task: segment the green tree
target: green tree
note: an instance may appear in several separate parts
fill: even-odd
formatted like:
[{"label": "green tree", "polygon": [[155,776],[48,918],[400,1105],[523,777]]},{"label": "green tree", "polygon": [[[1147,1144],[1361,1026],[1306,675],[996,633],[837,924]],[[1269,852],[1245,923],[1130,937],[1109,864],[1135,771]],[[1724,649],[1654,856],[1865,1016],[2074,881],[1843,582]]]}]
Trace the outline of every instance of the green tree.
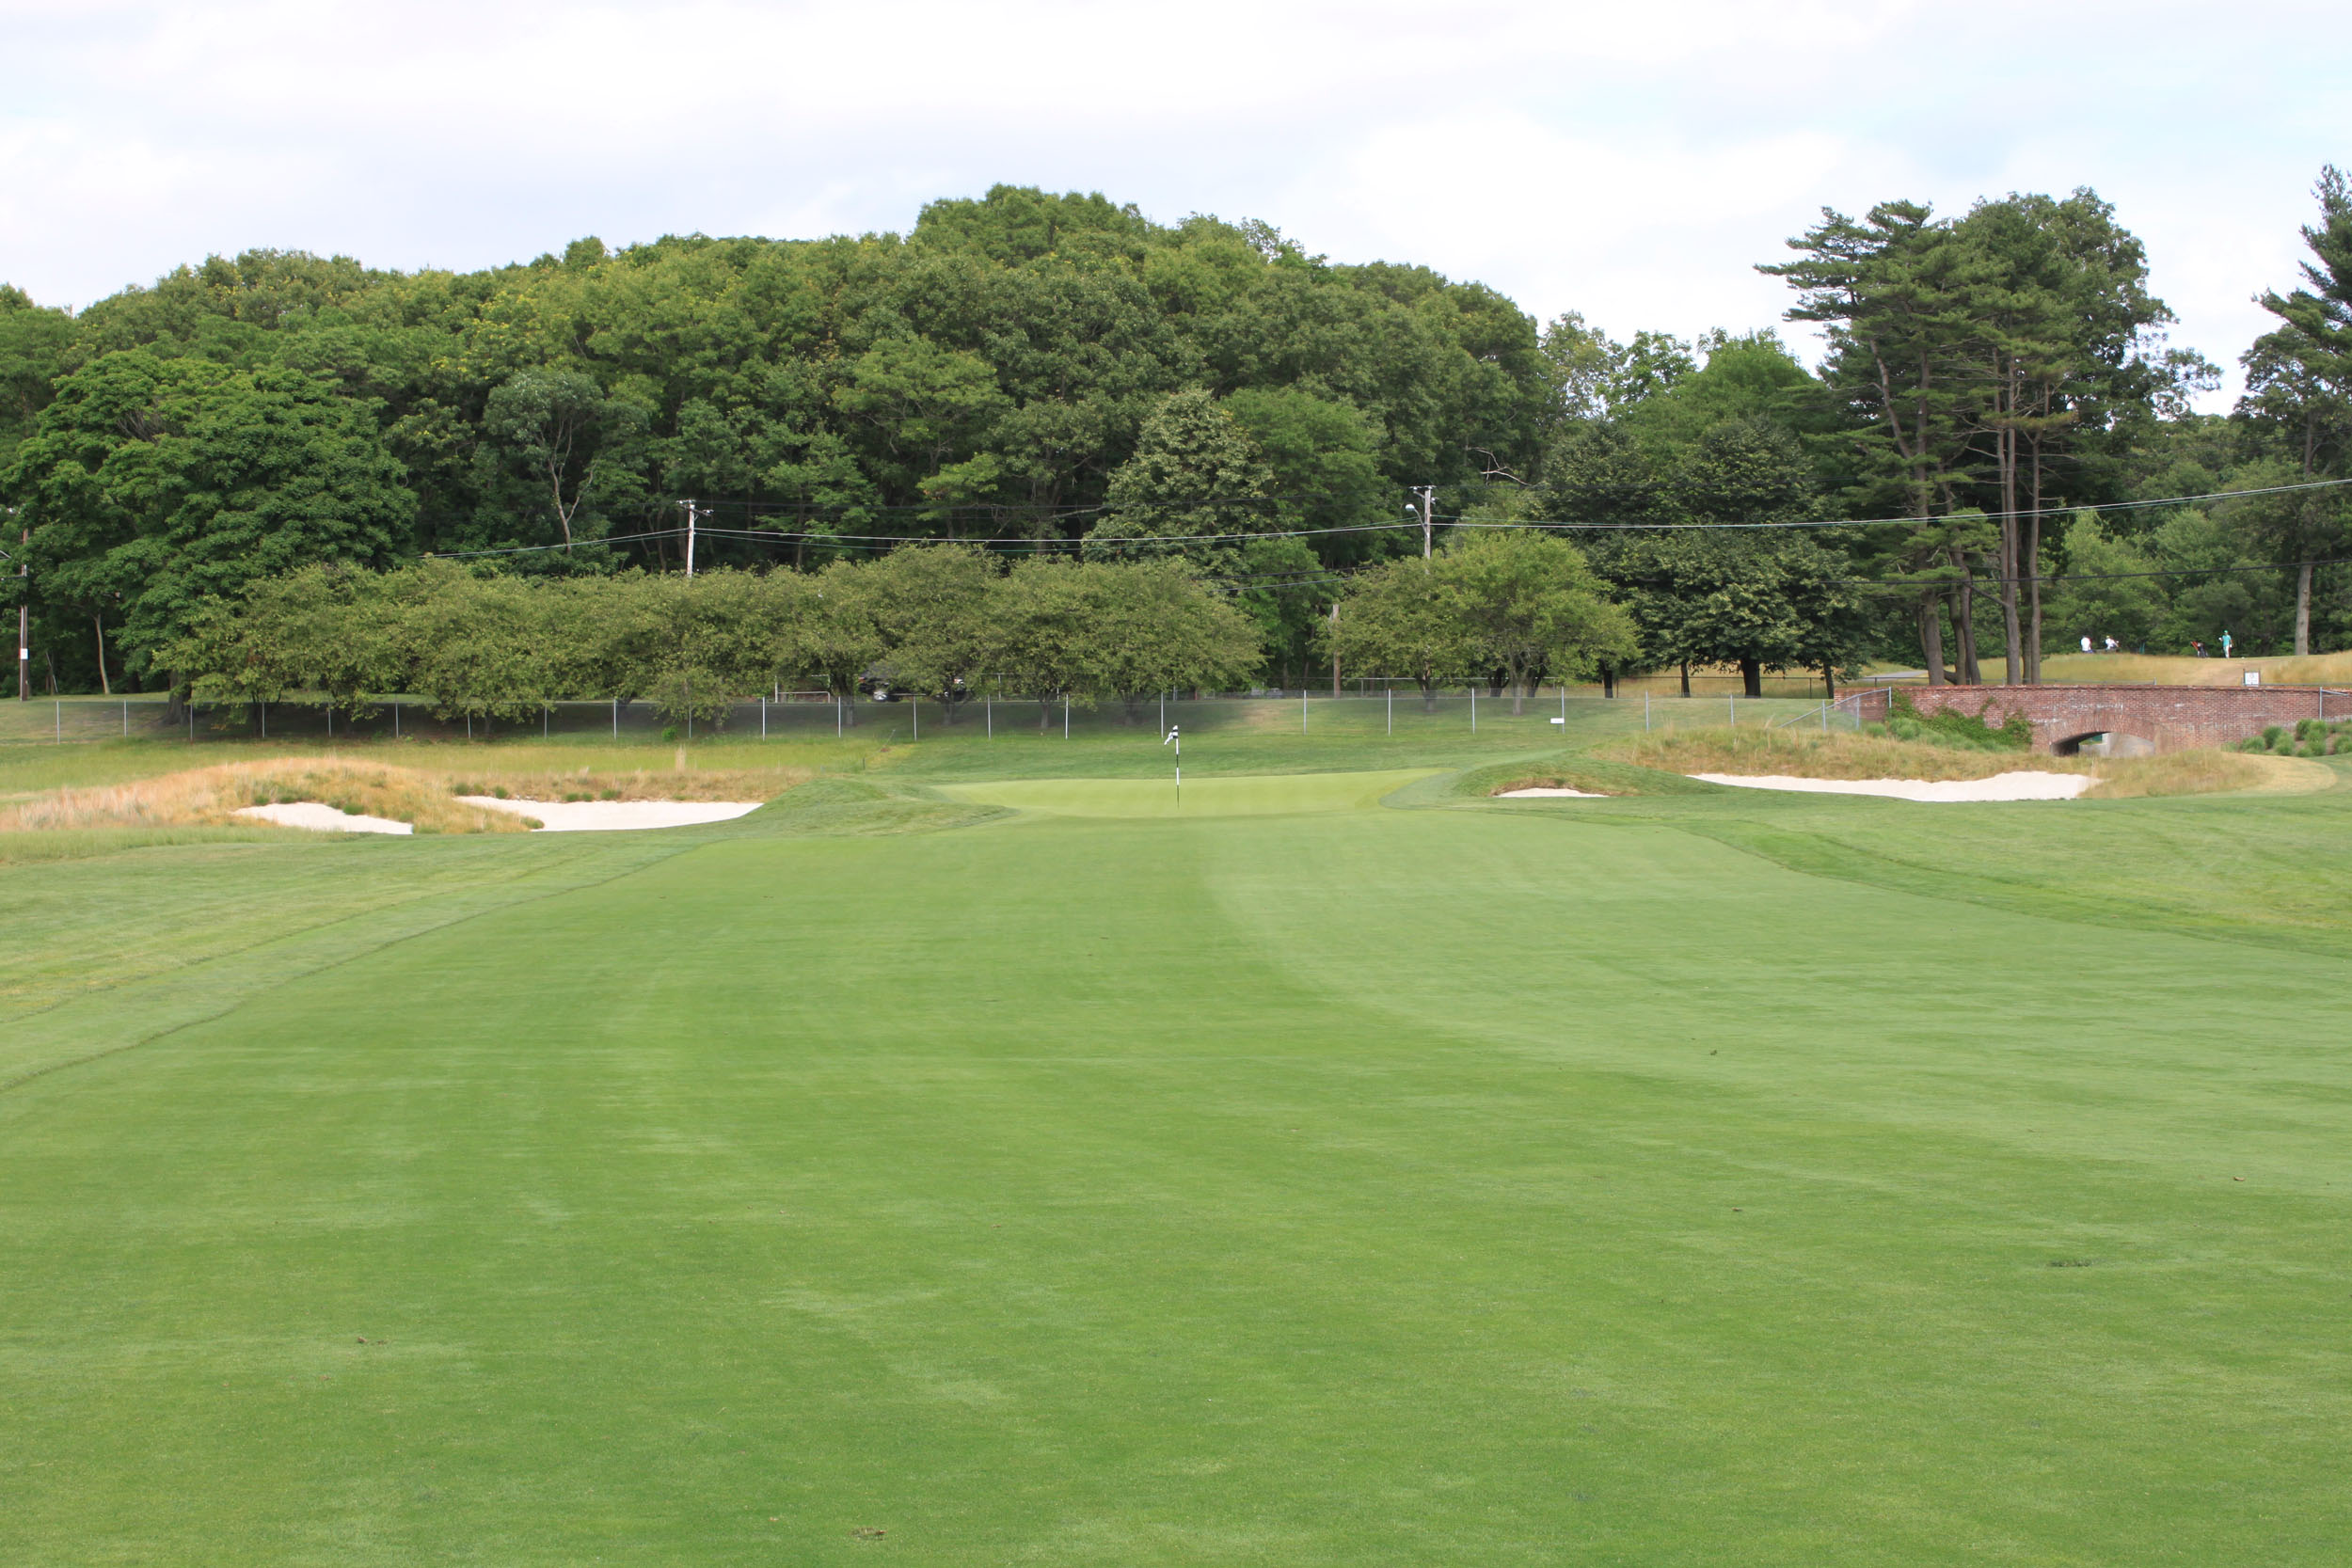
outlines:
[{"label": "green tree", "polygon": [[1149,561],[1119,563],[1086,563],[1078,569],[1078,590],[1091,605],[1088,619],[1089,684],[1121,699],[1125,722],[1141,722],[1143,703],[1153,693],[1200,688],[1218,689],[1247,678],[1263,655],[1259,633],[1250,617],[1232,602],[1206,592],[1176,561]]},{"label": "green tree", "polygon": [[1230,571],[1238,557],[1239,536],[1264,530],[1270,522],[1264,500],[1274,477],[1255,441],[1228,410],[1204,389],[1190,388],[1168,394],[1146,420],[1134,455],[1111,477],[1105,498],[1106,515],[1086,536],[1088,556],[1104,560],[1138,559],[1169,552],[1200,565]]},{"label": "green tree", "polygon": [[100,356],[64,379],[0,484],[19,499],[29,531],[34,590],[51,605],[119,604],[119,640],[134,665],[153,668],[156,654],[187,635],[208,601],[239,594],[248,583],[314,562],[384,565],[412,523],[415,501],[368,408],[310,375],[282,370],[240,371],[192,358],[166,359],[136,349]]},{"label": "green tree", "polygon": [[887,649],[865,581],[865,567],[853,562],[836,561],[813,576],[803,599],[791,637],[789,660],[793,669],[820,679],[841,707],[846,724],[855,725],[859,681]]},{"label": "green tree", "polygon": [[1007,575],[999,599],[1002,646],[998,671],[1011,691],[1040,698],[1040,733],[1050,727],[1052,700],[1091,696],[1102,663],[1091,618],[1098,610],[1089,577],[1081,563],[1061,559],[1034,558],[1017,562]]},{"label": "green tree", "polygon": [[[2314,192],[2320,210],[2319,221],[2301,230],[2312,257],[2300,264],[2303,285],[2284,293],[2266,290],[2260,302],[2283,324],[2259,340],[2243,357],[2248,390],[2237,410],[2242,420],[2265,429],[2292,455],[2301,481],[2344,477],[2352,444],[2352,182],[2333,165],[2324,167]],[[2251,517],[2274,557],[2296,570],[2295,653],[2310,653],[2314,560],[2340,549],[2346,531],[2344,499],[2339,490],[2268,499]]]},{"label": "green tree", "polygon": [[641,409],[606,394],[592,376],[566,370],[531,370],[516,372],[494,389],[486,401],[481,427],[488,453],[528,481],[568,550],[580,537],[595,538],[602,532],[597,506],[637,499],[642,487],[633,467],[645,422]]},{"label": "green tree", "polygon": [[1438,688],[1471,674],[1484,656],[1438,562],[1407,556],[1389,561],[1353,576],[1325,635],[1325,645],[1346,668],[1408,676],[1420,687],[1424,711],[1434,711]]},{"label": "green tree", "polygon": [[946,706],[947,722],[955,722],[958,705],[977,694],[999,646],[1001,632],[996,612],[997,562],[976,547],[964,545],[904,545],[859,570],[865,602],[880,636],[894,685],[938,697]]},{"label": "green tree", "polygon": [[1436,567],[1469,649],[1483,667],[1502,671],[1511,689],[1514,714],[1521,712],[1533,679],[1546,670],[1563,681],[1582,676],[1605,663],[1618,663],[1637,657],[1638,642],[1630,617],[1604,595],[1603,587],[1577,548],[1557,537],[1531,531],[1509,530],[1480,533],[1453,543]]}]

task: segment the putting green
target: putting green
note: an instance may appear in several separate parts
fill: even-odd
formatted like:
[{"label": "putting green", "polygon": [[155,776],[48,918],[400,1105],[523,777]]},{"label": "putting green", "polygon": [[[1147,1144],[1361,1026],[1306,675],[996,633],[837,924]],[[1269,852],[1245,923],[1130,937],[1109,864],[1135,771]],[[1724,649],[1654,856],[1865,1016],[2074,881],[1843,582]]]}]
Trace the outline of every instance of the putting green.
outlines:
[{"label": "putting green", "polygon": [[1178,787],[1171,777],[1155,780],[1022,780],[952,785],[944,791],[952,798],[1034,813],[1091,817],[1207,817],[1361,811],[1377,808],[1383,797],[1438,770],[1422,768],[1377,772],[1199,777]]},{"label": "putting green", "polygon": [[[1869,801],[1596,801],[1598,812],[1359,810],[1418,773],[1205,781],[1200,816],[1150,821],[1149,784],[962,784],[959,794],[1029,813],[1003,828],[792,837],[791,798],[738,824],[625,846],[440,841],[235,847],[252,899],[420,876],[415,902],[284,939],[285,975],[159,1025],[134,987],[12,1022],[67,1065],[0,1092],[0,1561],[35,1563],[1421,1564],[2338,1563],[2351,1527],[2340,1449],[2352,1416],[2352,1053],[2325,1021],[2341,1009],[2341,956],[2020,912],[1798,872],[1703,832],[1902,848],[1920,820]],[[2189,816],[2126,801],[2024,830],[1983,816],[1991,839],[2086,832],[2106,858]],[[2343,824],[2327,796],[2231,805],[2238,847]],[[121,886],[168,899],[181,848],[122,856]],[[95,889],[96,863],[11,868],[24,888]],[[444,903],[449,867],[535,866],[490,902],[481,870]]]}]

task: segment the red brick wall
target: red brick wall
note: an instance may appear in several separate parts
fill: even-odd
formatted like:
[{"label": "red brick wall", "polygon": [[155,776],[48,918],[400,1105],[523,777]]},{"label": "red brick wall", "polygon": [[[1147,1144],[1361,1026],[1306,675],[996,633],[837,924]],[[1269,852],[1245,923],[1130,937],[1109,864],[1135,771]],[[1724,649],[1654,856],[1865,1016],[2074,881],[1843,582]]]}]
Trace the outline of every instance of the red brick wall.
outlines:
[{"label": "red brick wall", "polygon": [[[1986,719],[1996,728],[2013,713],[2022,713],[2033,726],[2035,750],[2045,752],[2087,735],[2112,732],[2139,736],[2163,752],[2232,744],[2274,724],[2289,725],[2305,718],[2352,719],[2352,693],[2322,688],[2146,685],[1906,687],[1901,689],[1921,714],[1954,711]],[[1887,716],[1893,694],[1884,689],[1859,693],[1865,721],[1883,721]]]}]

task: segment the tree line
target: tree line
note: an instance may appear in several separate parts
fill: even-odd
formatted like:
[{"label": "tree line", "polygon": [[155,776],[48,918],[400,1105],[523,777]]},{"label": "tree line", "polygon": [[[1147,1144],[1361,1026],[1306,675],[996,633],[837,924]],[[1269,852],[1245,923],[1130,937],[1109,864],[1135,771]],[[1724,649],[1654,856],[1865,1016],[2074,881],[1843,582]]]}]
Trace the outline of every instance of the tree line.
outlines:
[{"label": "tree line", "polygon": [[[2298,286],[2263,296],[2280,325],[2244,353],[2248,395],[2226,416],[2192,410],[2215,367],[2166,341],[2141,245],[2093,193],[2006,197],[1948,217],[1904,200],[1821,219],[1772,265],[1828,352],[1809,370],[1774,333],[1613,337],[1574,312],[1539,326],[1494,291],[1404,264],[1332,265],[1262,225],[1198,217],[1164,226],[1102,198],[1010,188],[928,206],[910,232],[801,241],[673,237],[614,252],[590,239],[517,267],[403,274],[288,252],[216,258],[69,314],[0,286],[0,494],[40,672],[67,689],[168,684],[177,649],[214,605],[312,562],[378,572],[450,556],[518,578],[681,572],[691,502],[697,565],[813,576],[911,540],[1079,550],[1094,563],[1172,561],[1238,607],[1258,627],[1262,681],[1289,687],[1328,656],[1330,610],[1351,575],[1420,556],[1419,489],[1441,531],[1466,524],[1565,524],[1639,639],[1627,668],[1843,669],[1866,659],[1922,660],[1931,679],[2036,678],[2042,651],[2091,634],[2170,653],[2229,626],[2249,651],[2352,640],[2344,502],[2334,490],[2147,508],[2118,504],[2344,477],[2352,449],[2352,194],[2328,168]],[[1821,530],[1789,525],[1892,518],[1899,524]]]},{"label": "tree line", "polygon": [[[250,583],[236,598],[214,601],[167,654],[194,695],[215,701],[275,701],[316,695],[343,712],[364,713],[394,695],[424,696],[443,717],[520,718],[564,700],[645,701],[669,719],[717,721],[738,704],[779,687],[820,686],[853,716],[860,693],[876,688],[928,697],[954,711],[989,694],[1120,703],[1132,721],[1155,693],[1246,687],[1261,664],[1263,631],[1229,596],[1206,589],[1181,561],[1105,562],[1039,556],[1010,563],[971,546],[911,544],[874,561],[838,561],[819,570],[537,577],[479,573],[444,562],[381,573],[314,564]],[[1438,680],[1500,678],[1518,704],[1538,677],[1574,678],[1636,653],[1632,628],[1572,546],[1540,534],[1512,532],[1464,540],[1434,562],[1399,562],[1357,579],[1322,641],[1331,655],[1385,664],[1411,657],[1428,692]],[[1407,610],[1396,590],[1408,577],[1418,587]]]}]

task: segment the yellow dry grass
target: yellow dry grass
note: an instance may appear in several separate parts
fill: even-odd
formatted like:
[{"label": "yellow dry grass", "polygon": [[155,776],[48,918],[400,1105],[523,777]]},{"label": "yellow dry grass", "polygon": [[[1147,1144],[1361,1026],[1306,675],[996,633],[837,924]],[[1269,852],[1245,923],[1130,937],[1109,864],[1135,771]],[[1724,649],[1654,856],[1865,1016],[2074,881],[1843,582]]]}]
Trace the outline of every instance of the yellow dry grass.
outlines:
[{"label": "yellow dry grass", "polygon": [[737,801],[766,800],[814,775],[808,768],[716,769],[599,769],[583,767],[566,771],[458,770],[439,775],[452,794],[494,796],[531,800],[637,800]]},{"label": "yellow dry grass", "polygon": [[2043,659],[2042,678],[2051,683],[2125,684],[2242,685],[2246,673],[2259,672],[2265,685],[2323,685],[2352,688],[2352,652],[2311,656],[2226,659],[2130,655],[2052,655]]},{"label": "yellow dry grass", "polygon": [[1891,737],[1760,727],[1750,729],[1723,728],[1643,735],[1597,754],[1654,768],[1684,774],[1717,773],[1851,780],[1891,778],[1937,781],[1979,779],[2017,770],[2080,772],[2095,770],[2084,760],[2016,752],[1985,752],[1946,748]]},{"label": "yellow dry grass", "polygon": [[2222,792],[2244,792],[2272,794],[2311,793],[2334,786],[2337,772],[2319,761],[2208,750],[2195,750],[2151,756],[2106,760],[2095,766],[2099,780],[2086,794],[2086,798],[2107,799],[2165,797]]},{"label": "yellow dry grass", "polygon": [[517,816],[465,804],[454,798],[446,775],[358,761],[294,757],[197,768],[116,785],[60,788],[37,795],[0,812],[0,832],[48,830],[251,825],[254,820],[234,816],[240,807],[283,801],[318,801],[346,812],[409,822],[419,833],[529,832]]}]

